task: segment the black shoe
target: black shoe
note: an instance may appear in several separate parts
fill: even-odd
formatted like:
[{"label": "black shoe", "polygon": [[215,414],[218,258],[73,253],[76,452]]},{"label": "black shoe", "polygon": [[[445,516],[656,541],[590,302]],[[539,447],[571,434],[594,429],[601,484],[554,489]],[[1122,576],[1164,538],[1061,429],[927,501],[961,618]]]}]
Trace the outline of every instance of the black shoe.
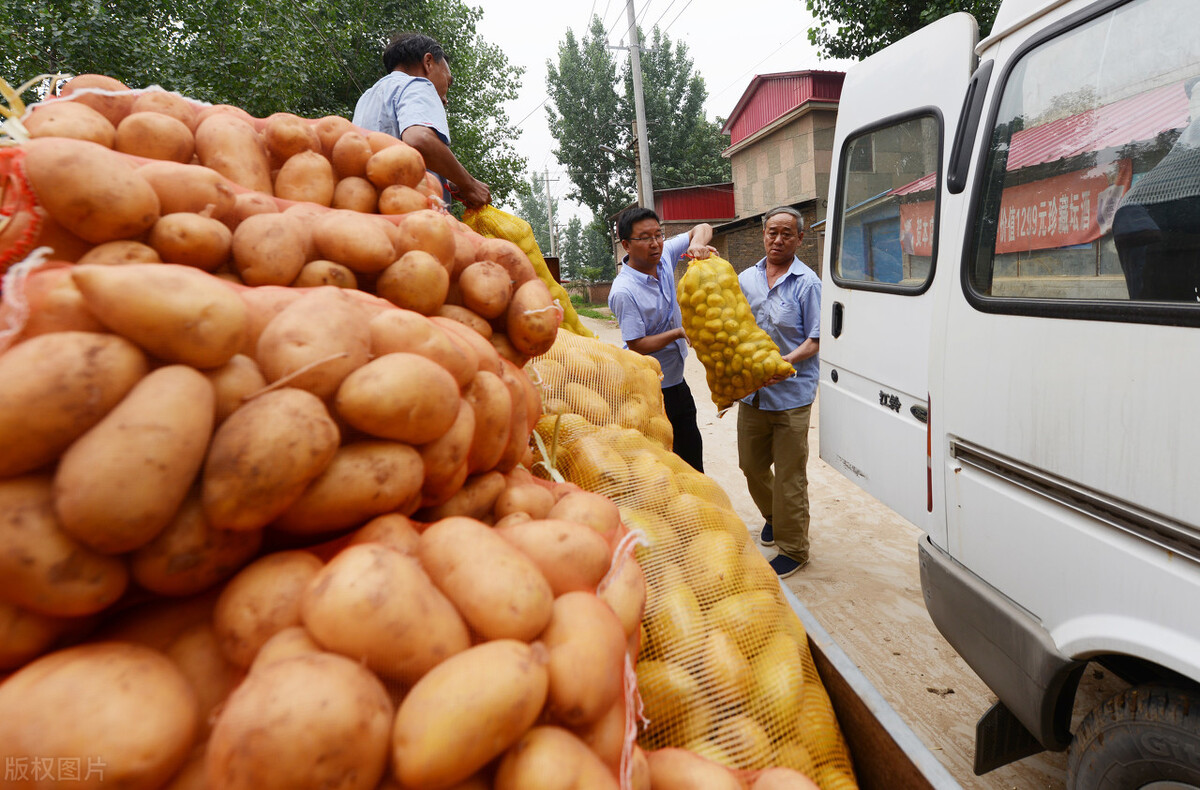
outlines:
[{"label": "black shoe", "polygon": [[779,554],[768,563],[772,568],[780,579],[786,578],[797,572],[808,565],[808,561],[800,562],[793,559],[783,554]]},{"label": "black shoe", "polygon": [[773,525],[769,522],[765,522],[760,532],[759,538],[762,545],[768,547],[776,545],[773,535]]}]

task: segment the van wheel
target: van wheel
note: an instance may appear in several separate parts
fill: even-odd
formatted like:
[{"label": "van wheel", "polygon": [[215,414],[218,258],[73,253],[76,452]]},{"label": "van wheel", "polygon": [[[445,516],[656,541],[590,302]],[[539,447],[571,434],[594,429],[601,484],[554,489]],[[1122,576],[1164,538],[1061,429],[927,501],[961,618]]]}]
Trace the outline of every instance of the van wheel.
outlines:
[{"label": "van wheel", "polygon": [[1162,686],[1136,686],[1124,690],[1090,712],[1081,723],[1069,748],[1067,790],[1159,790],[1200,787],[1200,693]]}]

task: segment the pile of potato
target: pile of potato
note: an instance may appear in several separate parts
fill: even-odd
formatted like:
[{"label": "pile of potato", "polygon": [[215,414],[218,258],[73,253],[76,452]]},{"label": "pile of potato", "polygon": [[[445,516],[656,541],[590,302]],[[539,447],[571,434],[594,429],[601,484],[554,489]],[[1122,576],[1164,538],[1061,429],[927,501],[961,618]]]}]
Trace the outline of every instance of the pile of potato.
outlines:
[{"label": "pile of potato", "polygon": [[748,302],[740,288],[735,270],[728,261],[715,256],[705,259],[692,261],[676,285],[685,333],[705,368],[712,399],[721,413],[774,377],[793,374],[794,370],[790,363],[783,360],[777,345],[756,323]]},{"label": "pile of potato", "polygon": [[646,723],[638,739],[654,767],[679,777],[679,783],[655,779],[653,787],[772,788],[811,788],[808,776],[825,790],[848,790],[856,786],[849,756],[828,697],[812,662],[804,628],[783,598],[778,580],[718,485],[636,430],[613,426],[598,428],[575,414],[560,418],[546,413],[536,426],[544,447],[556,449],[534,469],[551,468],[566,480],[611,499],[619,506],[624,525],[643,538],[635,553],[648,587],[636,672]]},{"label": "pile of potato", "polygon": [[560,425],[560,434],[574,436],[576,424],[589,433],[597,427],[617,427],[637,430],[669,451],[673,440],[673,429],[664,411],[661,390],[661,370],[653,357],[618,348],[610,344],[573,335],[563,328],[549,351],[528,363],[538,380],[546,415],[563,415]]},{"label": "pile of potato", "polygon": [[31,661],[0,683],[0,753],[8,787],[251,788],[513,788],[650,788],[646,756],[628,743],[627,651],[637,636],[646,589],[637,564],[619,545],[621,521],[613,503],[573,486],[543,484],[519,468],[499,477],[499,486],[472,501],[479,518],[459,514],[424,523],[394,512],[378,517],[333,544],[266,553],[208,593],[132,606],[99,621],[86,640]]}]

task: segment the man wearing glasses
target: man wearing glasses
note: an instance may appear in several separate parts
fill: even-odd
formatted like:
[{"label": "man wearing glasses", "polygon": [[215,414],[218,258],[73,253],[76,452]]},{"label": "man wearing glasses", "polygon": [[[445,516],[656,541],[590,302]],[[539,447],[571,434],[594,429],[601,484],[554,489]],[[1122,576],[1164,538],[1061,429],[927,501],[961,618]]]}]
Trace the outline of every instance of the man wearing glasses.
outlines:
[{"label": "man wearing glasses", "polygon": [[665,239],[657,213],[647,208],[631,208],[622,212],[617,219],[618,238],[627,254],[610,290],[608,305],[618,321],[625,347],[641,354],[653,356],[659,363],[663,376],[661,384],[665,412],[674,429],[673,451],[697,471],[703,472],[702,440],[696,421],[696,408],[693,397],[683,377],[687,345],[676,295],[675,266],[685,255],[703,259],[717,251],[708,244],[712,238],[712,227],[702,222],[687,232]]}]

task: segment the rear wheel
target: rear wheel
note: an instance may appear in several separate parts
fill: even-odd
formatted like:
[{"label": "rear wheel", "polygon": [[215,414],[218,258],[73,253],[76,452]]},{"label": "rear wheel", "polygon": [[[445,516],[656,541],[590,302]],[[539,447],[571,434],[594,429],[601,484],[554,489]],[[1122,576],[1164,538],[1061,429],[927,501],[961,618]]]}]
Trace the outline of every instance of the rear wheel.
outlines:
[{"label": "rear wheel", "polygon": [[1200,790],[1200,693],[1162,686],[1136,686],[1124,690],[1090,712],[1081,723],[1069,748],[1067,790]]}]

